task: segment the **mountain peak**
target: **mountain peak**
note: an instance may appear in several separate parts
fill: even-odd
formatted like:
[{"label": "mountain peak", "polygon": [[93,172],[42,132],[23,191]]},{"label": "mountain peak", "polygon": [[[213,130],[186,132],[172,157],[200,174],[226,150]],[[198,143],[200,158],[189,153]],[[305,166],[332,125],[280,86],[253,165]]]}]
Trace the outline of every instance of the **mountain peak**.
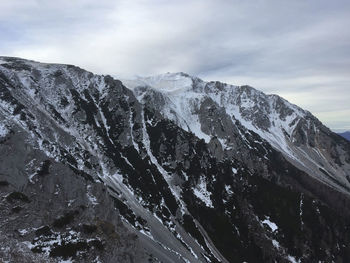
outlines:
[{"label": "mountain peak", "polygon": [[179,72],[173,73],[167,72],[167,73],[151,76],[144,77],[138,76],[133,79],[121,80],[128,88],[133,89],[140,87],[150,87],[161,91],[170,93],[174,92],[187,90],[192,88],[194,81],[204,82],[196,77],[191,76],[187,73]]}]

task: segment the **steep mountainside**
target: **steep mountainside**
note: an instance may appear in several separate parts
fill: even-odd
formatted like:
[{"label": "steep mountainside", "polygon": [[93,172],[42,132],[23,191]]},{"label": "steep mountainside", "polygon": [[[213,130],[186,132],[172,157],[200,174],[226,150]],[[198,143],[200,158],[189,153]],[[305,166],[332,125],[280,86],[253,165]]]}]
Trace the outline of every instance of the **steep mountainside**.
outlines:
[{"label": "steep mountainside", "polygon": [[184,74],[169,74],[157,77],[122,82],[109,76],[99,76],[70,65],[45,64],[14,58],[0,57],[0,193],[2,198],[0,224],[0,259],[21,262],[57,262],[68,259],[78,262],[344,262],[350,261],[349,196],[349,143],[332,133],[310,114],[276,96],[268,96],[249,87],[236,87],[214,82],[207,83]]},{"label": "steep mountainside", "polygon": [[[183,73],[167,74],[163,75],[126,81],[123,82],[130,88],[134,89],[140,101],[161,112],[164,117],[172,120],[185,130],[193,132],[197,136],[204,139],[208,143],[214,138],[219,140],[222,148],[229,156],[235,154],[237,148],[232,142],[233,133],[232,128],[237,121],[247,129],[256,133],[284,155],[292,163],[316,179],[340,191],[349,194],[350,186],[350,163],[349,144],[327,128],[309,112],[305,111],[276,95],[267,95],[248,86],[233,86],[218,82],[206,82]],[[243,156],[243,160],[247,157]]]}]

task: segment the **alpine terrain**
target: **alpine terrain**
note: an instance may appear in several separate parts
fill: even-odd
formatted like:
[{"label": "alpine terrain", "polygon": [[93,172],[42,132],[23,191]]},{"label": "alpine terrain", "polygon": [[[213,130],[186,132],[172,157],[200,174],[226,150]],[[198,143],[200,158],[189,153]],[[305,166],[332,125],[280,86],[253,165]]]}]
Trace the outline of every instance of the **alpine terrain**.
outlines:
[{"label": "alpine terrain", "polygon": [[72,65],[47,64],[16,58],[0,56],[0,262],[227,262],[350,262],[350,142],[326,127],[310,113],[276,95],[267,95],[249,86],[234,86],[218,82],[207,82],[183,73],[171,73],[150,77],[121,80],[109,76],[97,75]]}]

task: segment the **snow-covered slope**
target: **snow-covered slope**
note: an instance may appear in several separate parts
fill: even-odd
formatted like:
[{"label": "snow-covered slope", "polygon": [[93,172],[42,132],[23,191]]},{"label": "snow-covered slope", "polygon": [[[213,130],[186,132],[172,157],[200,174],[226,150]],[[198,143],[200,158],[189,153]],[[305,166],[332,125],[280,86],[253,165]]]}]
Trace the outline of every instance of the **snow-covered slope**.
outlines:
[{"label": "snow-covered slope", "polygon": [[[152,88],[162,93],[170,101],[165,106],[162,113],[168,118],[175,121],[180,119],[179,123],[183,128],[192,130],[195,134],[209,142],[210,138],[210,134],[203,134],[200,129],[191,129],[193,124],[196,120],[201,103],[208,98],[212,99],[219,106],[224,108],[227,114],[239,121],[246,127],[256,132],[261,136],[266,139],[276,147],[288,151],[284,136],[284,130],[290,136],[297,124],[298,119],[304,117],[307,113],[296,106],[289,103],[276,95],[272,95],[268,96],[248,86],[241,87],[224,84],[217,82],[205,82],[197,78],[191,77],[183,73],[170,73],[153,77],[139,78],[132,80],[123,80],[123,83],[128,87],[136,90],[138,97],[141,101],[146,94],[141,87],[147,87]],[[291,112],[282,116],[280,111],[285,109],[278,108],[282,102],[289,110]]]},{"label": "snow-covered slope", "polygon": [[[292,153],[298,162],[302,159],[292,147],[306,148],[311,151],[318,140],[302,137],[309,114],[277,97],[265,95],[249,87],[237,87],[214,82],[207,83],[182,73],[121,82],[109,76],[96,75],[71,65],[46,64],[15,58],[0,57],[0,191],[2,200],[0,212],[0,248],[0,260],[22,262],[28,255],[44,262],[60,262],[67,259],[76,262],[251,262],[335,261],[350,256],[349,242],[350,202],[348,196],[314,179],[294,166],[269,144],[280,150],[293,162]],[[343,141],[330,138],[327,152],[344,162],[339,153],[344,147]],[[6,254],[9,242],[15,251]],[[324,169],[322,178],[328,178]],[[329,185],[338,185],[336,180]]]},{"label": "snow-covered slope", "polygon": [[[217,82],[206,82],[183,73],[168,73],[162,75],[123,81],[125,85],[133,90],[141,102],[151,105],[162,113],[164,117],[173,121],[185,130],[190,131],[200,138],[204,139],[207,143],[214,137],[218,137],[224,149],[232,149],[232,145],[227,142],[228,133],[223,133],[208,126],[208,118],[212,118],[203,107],[220,107],[233,123],[237,121],[249,130],[254,132],[267,141],[276,149],[283,153],[286,158],[315,178],[343,192],[350,193],[350,183],[348,177],[350,173],[349,153],[347,151],[347,144],[342,142],[336,147],[331,145],[335,135],[309,112],[304,110],[276,95],[267,95],[249,86],[235,86]],[[220,119],[224,116],[213,116]]]},{"label": "snow-covered slope", "polygon": [[[170,262],[183,259],[188,262],[199,262],[191,253],[182,246],[179,240],[183,239],[193,243],[191,247],[198,255],[202,249],[184,233],[178,237],[172,233],[178,226],[175,222],[168,225],[163,223],[164,218],[158,219],[153,215],[157,210],[166,211],[170,216],[168,200],[174,201],[177,206],[174,196],[167,199],[160,194],[157,189],[146,184],[140,185],[136,180],[141,180],[141,169],[135,172],[135,166],[140,165],[147,169],[146,177],[159,177],[157,184],[165,184],[160,191],[165,192],[172,191],[171,185],[167,185],[158,173],[164,173],[159,166],[153,167],[149,161],[156,163],[155,158],[150,155],[148,134],[144,132],[145,126],[142,109],[131,92],[110,77],[98,76],[73,66],[50,64],[44,64],[18,59],[6,59],[0,63],[2,77],[1,88],[0,113],[3,119],[2,125],[5,136],[5,123],[20,127],[29,133],[28,139],[34,147],[43,151],[47,156],[58,162],[65,162],[75,171],[79,171],[82,175],[92,177],[96,182],[101,181],[109,187],[111,195],[115,198],[116,206],[122,211],[121,215],[130,231],[137,231],[141,239],[146,241],[149,253],[160,259],[168,258]],[[127,173],[132,173],[135,178],[131,178]],[[135,156],[137,150],[140,157]],[[163,215],[159,211],[158,218]],[[32,179],[28,174],[28,180]],[[134,149],[131,153],[130,148]]]}]

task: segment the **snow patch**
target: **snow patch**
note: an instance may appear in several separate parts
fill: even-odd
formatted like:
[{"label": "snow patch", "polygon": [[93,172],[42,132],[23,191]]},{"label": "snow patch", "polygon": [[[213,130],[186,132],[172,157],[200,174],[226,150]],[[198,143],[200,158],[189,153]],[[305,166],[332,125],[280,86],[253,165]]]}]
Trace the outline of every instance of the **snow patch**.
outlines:
[{"label": "snow patch", "polygon": [[28,233],[29,231],[26,229],[19,229],[18,231],[20,234],[22,236]]},{"label": "snow patch", "polygon": [[277,241],[273,239],[272,242],[273,246],[277,249],[280,249],[280,243]]},{"label": "snow patch", "polygon": [[296,258],[290,255],[288,255],[287,258],[291,263],[300,263],[300,260],[296,260]]},{"label": "snow patch", "polygon": [[132,120],[132,111],[130,111],[129,120],[130,132],[131,140],[135,149],[136,149],[139,154],[140,152],[140,150],[138,145],[135,141],[133,133],[134,124]]},{"label": "snow patch", "polygon": [[0,139],[2,136],[2,138],[7,136],[10,132],[10,131],[6,125],[4,124],[6,123],[0,123]]},{"label": "snow patch", "polygon": [[225,185],[225,189],[227,194],[230,195],[234,194],[234,191],[233,193],[232,189],[230,185]]},{"label": "snow patch", "polygon": [[270,221],[269,217],[266,217],[266,219],[262,221],[262,223],[268,225],[268,227],[273,231],[271,232],[275,232],[278,228],[278,227],[274,222]]},{"label": "snow patch", "polygon": [[207,185],[205,179],[202,177],[201,176],[199,182],[197,185],[193,190],[194,195],[202,201],[207,207],[214,208],[212,202],[210,198],[211,194],[207,189]]},{"label": "snow patch", "polygon": [[97,199],[92,193],[91,189],[91,185],[88,185],[87,188],[87,192],[86,194],[91,204],[94,206],[98,204]]}]

